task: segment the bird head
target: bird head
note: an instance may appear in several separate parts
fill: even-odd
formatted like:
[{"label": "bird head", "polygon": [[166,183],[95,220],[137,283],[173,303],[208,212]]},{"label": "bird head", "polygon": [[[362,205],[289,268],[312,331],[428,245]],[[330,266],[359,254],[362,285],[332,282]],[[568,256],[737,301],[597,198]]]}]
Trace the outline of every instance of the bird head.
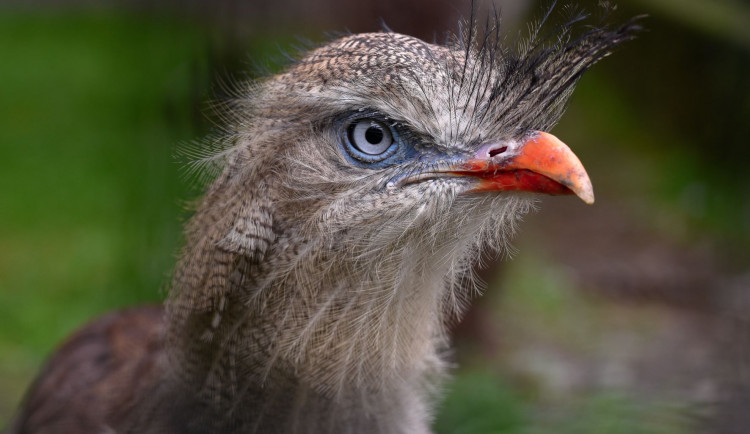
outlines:
[{"label": "bird head", "polygon": [[529,208],[533,193],[578,195],[585,203],[594,203],[593,187],[582,164],[569,147],[548,132],[558,120],[580,75],[619,43],[632,37],[632,22],[616,29],[592,28],[577,36],[566,26],[551,45],[541,38],[528,40],[516,51],[505,49],[490,28],[483,37],[470,34],[445,46],[430,44],[409,36],[388,32],[346,36],[310,52],[283,73],[240,90],[232,108],[235,128],[225,181],[237,184],[252,182],[254,188],[272,192],[274,220],[297,237],[367,252],[377,252],[410,234],[434,244],[443,238],[488,240],[494,247],[501,247],[508,238],[517,216]]},{"label": "bird head", "polygon": [[221,173],[208,190],[188,228],[188,245],[176,272],[169,308],[171,325],[178,347],[195,347],[194,336],[219,345],[201,351],[226,352],[227,332],[244,345],[238,358],[248,363],[261,354],[264,359],[242,373],[271,370],[270,366],[285,365],[288,371],[303,372],[311,385],[322,392],[342,390],[344,383],[369,384],[407,378],[437,363],[436,349],[444,343],[443,324],[447,313],[459,311],[466,294],[461,283],[472,261],[485,245],[502,250],[520,217],[533,205],[533,193],[578,195],[586,204],[594,202],[593,188],[583,166],[571,149],[549,132],[561,115],[574,86],[581,74],[619,43],[631,38],[636,26],[631,22],[617,28],[590,27],[576,34],[567,26],[560,29],[550,44],[537,30],[516,50],[506,49],[492,26],[480,37],[472,30],[442,46],[392,32],[348,35],[311,51],[280,74],[240,88],[226,108],[230,145],[216,155],[222,162]]}]

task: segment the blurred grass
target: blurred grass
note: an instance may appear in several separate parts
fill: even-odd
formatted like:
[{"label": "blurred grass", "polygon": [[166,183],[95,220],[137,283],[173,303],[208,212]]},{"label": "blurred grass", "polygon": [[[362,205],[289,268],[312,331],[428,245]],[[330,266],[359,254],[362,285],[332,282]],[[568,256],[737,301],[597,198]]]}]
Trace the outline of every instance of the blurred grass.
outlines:
[{"label": "blurred grass", "polygon": [[499,381],[496,373],[473,372],[458,376],[451,384],[450,393],[445,401],[440,405],[435,429],[438,434],[650,434],[680,434],[692,432],[687,423],[672,406],[663,403],[643,402],[638,398],[614,392],[594,392],[582,398],[574,398],[563,404],[559,404],[553,409],[542,407],[528,400],[513,387]]},{"label": "blurred grass", "polygon": [[172,156],[174,144],[201,135],[194,107],[207,96],[206,40],[197,27],[170,19],[99,12],[4,12],[0,14],[0,52],[4,53],[0,73],[0,181],[2,201],[0,213],[0,423],[7,419],[43,358],[68,333],[102,311],[137,303],[159,300],[179,245],[181,208],[178,199],[186,197]]},{"label": "blurred grass", "polygon": [[500,381],[496,375],[489,372],[474,371],[466,373],[455,378],[448,386],[448,397],[441,403],[437,412],[438,418],[435,428],[439,434],[518,433],[527,424],[522,399],[513,388]]}]

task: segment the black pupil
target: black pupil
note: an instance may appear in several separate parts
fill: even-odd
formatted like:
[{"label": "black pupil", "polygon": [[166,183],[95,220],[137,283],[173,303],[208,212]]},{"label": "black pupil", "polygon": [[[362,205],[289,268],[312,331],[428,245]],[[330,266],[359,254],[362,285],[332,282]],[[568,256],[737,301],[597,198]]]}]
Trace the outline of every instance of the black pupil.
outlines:
[{"label": "black pupil", "polygon": [[371,144],[378,144],[383,140],[384,134],[381,128],[375,126],[371,126],[366,130],[365,135],[365,139]]}]

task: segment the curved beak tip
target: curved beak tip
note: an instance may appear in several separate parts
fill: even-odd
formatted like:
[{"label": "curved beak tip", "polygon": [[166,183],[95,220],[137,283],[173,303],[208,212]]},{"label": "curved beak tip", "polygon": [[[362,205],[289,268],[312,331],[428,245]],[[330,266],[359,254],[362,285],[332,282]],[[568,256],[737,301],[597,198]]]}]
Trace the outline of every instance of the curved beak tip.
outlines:
[{"label": "curved beak tip", "polygon": [[582,201],[588,205],[592,205],[595,201],[595,195],[594,197],[593,186],[587,176],[585,179],[586,182],[581,183],[580,188],[572,191],[576,194]]},{"label": "curved beak tip", "polygon": [[514,160],[519,167],[528,169],[545,176],[565,186],[569,191],[577,196],[586,204],[593,204],[595,199],[591,181],[584,167],[578,158],[569,147],[553,135],[545,132],[538,131],[535,135],[522,145],[521,152]]}]

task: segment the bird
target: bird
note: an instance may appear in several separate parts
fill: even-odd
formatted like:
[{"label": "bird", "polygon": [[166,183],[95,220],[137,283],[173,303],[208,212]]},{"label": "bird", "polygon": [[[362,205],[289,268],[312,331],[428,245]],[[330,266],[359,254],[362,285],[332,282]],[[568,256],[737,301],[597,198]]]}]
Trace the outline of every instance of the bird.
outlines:
[{"label": "bird", "polygon": [[545,32],[544,19],[513,47],[506,46],[496,17],[482,27],[472,20],[442,44],[430,43],[385,29],[380,32],[344,35],[300,55],[280,73],[252,82],[240,83],[220,108],[222,125],[215,144],[196,151],[190,167],[212,177],[185,228],[186,243],[178,260],[164,306],[132,307],[106,315],[81,328],[58,349],[31,386],[9,431],[13,434],[56,433],[429,433],[448,368],[450,340],[446,326],[459,318],[477,289],[471,267],[485,251],[505,252],[521,218],[535,206],[536,194],[575,195],[588,204],[594,201],[593,185],[577,155],[549,131],[558,121],[581,74],[641,29],[634,18],[614,27],[604,22],[583,25],[585,14],[574,14],[570,20]]}]

